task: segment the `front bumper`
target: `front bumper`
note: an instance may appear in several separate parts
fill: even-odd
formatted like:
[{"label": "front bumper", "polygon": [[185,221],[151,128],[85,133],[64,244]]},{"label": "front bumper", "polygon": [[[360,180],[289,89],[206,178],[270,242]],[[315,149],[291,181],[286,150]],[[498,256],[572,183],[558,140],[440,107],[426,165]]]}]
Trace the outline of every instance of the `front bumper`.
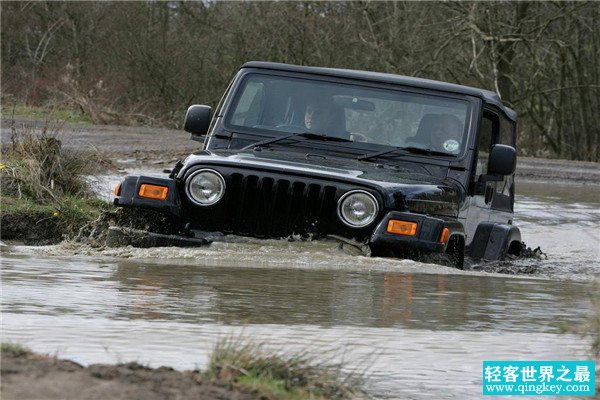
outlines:
[{"label": "front bumper", "polygon": [[[190,213],[190,204],[180,197],[176,179],[142,176],[127,176],[120,185],[113,203],[121,207],[137,207],[157,210],[169,213],[181,219],[182,226],[189,221],[193,221],[193,228],[234,233],[250,236],[265,237],[265,235],[250,231],[235,232],[230,230],[231,220],[240,220],[244,218],[243,212],[222,212],[217,210],[222,204],[214,206],[215,212],[211,211],[213,207],[201,210],[192,205]],[[368,232],[364,240],[368,245],[397,250],[417,250],[425,252],[444,252],[448,242],[442,243],[440,239],[444,228],[448,228],[450,237],[457,235],[464,236],[464,228],[459,221],[439,218],[407,211],[388,211],[374,228],[362,228]],[[414,236],[401,235],[387,232],[387,223],[391,219],[413,222],[417,223],[417,229]],[[167,199],[161,200],[145,198],[139,195],[141,184],[150,184],[168,187]],[[325,232],[320,233],[342,236],[349,236],[348,231],[341,234],[337,231]],[[237,203],[244,201],[243,197],[230,201],[221,201],[225,203]],[[337,218],[334,212],[328,212],[327,218]],[[197,214],[201,212],[205,213],[209,212],[200,219]],[[202,226],[204,221],[211,222],[206,226]],[[242,205],[236,205],[236,211]],[[259,212],[254,208],[253,213]]]},{"label": "front bumper", "polygon": [[[464,236],[464,229],[461,223],[455,220],[446,220],[426,215],[408,212],[390,211],[386,215],[377,226],[370,237],[369,244],[373,246],[383,247],[397,249],[413,249],[428,252],[445,252],[448,241],[444,243],[440,242],[443,229],[448,227],[449,233],[449,239],[453,236]],[[417,223],[417,229],[415,236],[401,235],[387,232],[387,224],[391,219]]]},{"label": "front bumper", "polygon": [[[170,213],[178,217],[181,215],[181,203],[174,179],[163,178],[143,176],[127,176],[120,184],[115,194],[114,205],[122,207],[137,207],[157,210]],[[168,191],[166,199],[162,200],[146,198],[139,195],[141,184],[149,184],[168,187]]]}]

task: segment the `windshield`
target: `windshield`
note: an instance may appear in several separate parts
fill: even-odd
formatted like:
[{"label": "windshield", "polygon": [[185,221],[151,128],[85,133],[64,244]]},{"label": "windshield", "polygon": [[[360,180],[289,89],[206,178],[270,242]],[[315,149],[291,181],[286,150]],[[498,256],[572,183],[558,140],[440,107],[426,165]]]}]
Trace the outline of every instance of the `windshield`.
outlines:
[{"label": "windshield", "polygon": [[334,137],[397,147],[408,147],[425,149],[450,155],[458,155],[466,143],[466,124],[470,104],[465,100],[447,97],[299,78],[249,74],[245,78],[234,99],[232,110],[226,118],[225,123],[232,128],[261,131],[270,130],[274,136],[288,132],[312,132]]}]

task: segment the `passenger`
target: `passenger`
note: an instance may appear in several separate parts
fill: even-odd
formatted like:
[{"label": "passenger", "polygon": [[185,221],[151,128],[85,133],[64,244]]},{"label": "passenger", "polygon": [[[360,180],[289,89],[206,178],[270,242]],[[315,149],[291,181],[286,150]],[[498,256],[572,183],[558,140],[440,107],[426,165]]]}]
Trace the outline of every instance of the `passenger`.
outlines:
[{"label": "passenger", "polygon": [[460,147],[462,137],[463,129],[459,119],[456,116],[448,114],[442,114],[437,124],[435,124],[431,133],[431,142],[434,150],[443,151],[454,154],[458,154]]},{"label": "passenger", "polygon": [[424,148],[436,151],[440,151],[452,154],[458,154],[460,150],[460,146],[462,141],[463,129],[461,122],[456,116],[449,114],[427,114],[422,117],[417,135],[407,141],[407,145],[417,145]]}]

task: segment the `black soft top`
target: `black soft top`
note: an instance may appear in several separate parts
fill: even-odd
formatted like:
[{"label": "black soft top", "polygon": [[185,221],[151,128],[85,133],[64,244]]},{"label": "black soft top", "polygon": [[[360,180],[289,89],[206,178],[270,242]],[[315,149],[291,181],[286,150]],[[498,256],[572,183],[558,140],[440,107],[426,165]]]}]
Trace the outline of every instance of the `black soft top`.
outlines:
[{"label": "black soft top", "polygon": [[463,94],[481,98],[485,102],[494,105],[504,112],[507,117],[516,122],[517,116],[515,111],[503,105],[499,96],[494,92],[482,89],[439,81],[405,76],[385,73],[355,70],[332,68],[316,67],[293,65],[280,63],[256,61],[251,61],[244,64],[241,68],[257,68],[323,75],[333,76],[337,77],[395,84],[412,87]]}]

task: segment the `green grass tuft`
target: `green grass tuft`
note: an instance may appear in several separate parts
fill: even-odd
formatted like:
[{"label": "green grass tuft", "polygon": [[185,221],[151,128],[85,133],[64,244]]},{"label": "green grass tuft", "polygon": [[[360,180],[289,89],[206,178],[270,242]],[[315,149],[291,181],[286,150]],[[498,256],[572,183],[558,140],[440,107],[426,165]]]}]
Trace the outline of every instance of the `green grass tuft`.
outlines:
[{"label": "green grass tuft", "polygon": [[266,350],[263,345],[236,339],[224,339],[217,343],[211,357],[207,373],[211,377],[227,380],[259,391],[265,398],[291,399],[344,399],[351,398],[363,392],[362,388],[364,381],[361,377],[348,374],[342,371],[342,365],[325,362],[315,361],[306,354],[300,353],[284,354]]},{"label": "green grass tuft", "polygon": [[27,348],[19,344],[15,343],[1,343],[0,348],[0,352],[3,353],[7,353],[12,355],[18,357],[26,355],[31,354],[31,351]]},{"label": "green grass tuft", "polygon": [[[11,236],[10,233],[19,228],[18,223],[12,221],[27,221],[27,224],[23,224],[23,230],[30,230],[39,225],[41,221],[45,221],[50,222],[54,229],[62,234],[69,236],[74,236],[83,225],[98,218],[102,212],[113,209],[107,202],[96,198],[90,198],[64,197],[57,203],[51,202],[47,204],[41,204],[33,201],[27,198],[18,198],[10,196],[0,196],[0,217],[3,223],[2,232],[3,237]],[[8,226],[3,224],[11,220],[12,226]]]},{"label": "green grass tuft", "polygon": [[22,198],[27,198],[40,203],[53,202],[57,203],[64,197],[93,197],[93,193],[90,189],[85,176],[94,172],[100,160],[100,155],[93,153],[86,153],[65,149],[55,133],[46,126],[39,132],[30,127],[12,125],[11,130],[11,140],[10,144],[3,145],[0,161],[0,173],[2,180],[1,194]]},{"label": "green grass tuft", "polygon": [[2,117],[25,117],[38,120],[57,121],[82,124],[93,124],[92,118],[78,110],[72,109],[52,107],[39,107],[20,105],[8,105],[0,107],[0,113]]},{"label": "green grass tuft", "polygon": [[0,157],[0,215],[2,227],[1,236],[5,239],[25,240],[25,242],[47,244],[56,243],[66,236],[72,236],[85,224],[97,218],[101,212],[109,208],[107,203],[97,199],[86,177],[96,172],[99,167],[111,164],[95,152],[81,152],[65,149],[55,133],[44,127],[40,132],[27,126],[16,127],[12,125],[11,130],[11,142],[3,145]]}]

